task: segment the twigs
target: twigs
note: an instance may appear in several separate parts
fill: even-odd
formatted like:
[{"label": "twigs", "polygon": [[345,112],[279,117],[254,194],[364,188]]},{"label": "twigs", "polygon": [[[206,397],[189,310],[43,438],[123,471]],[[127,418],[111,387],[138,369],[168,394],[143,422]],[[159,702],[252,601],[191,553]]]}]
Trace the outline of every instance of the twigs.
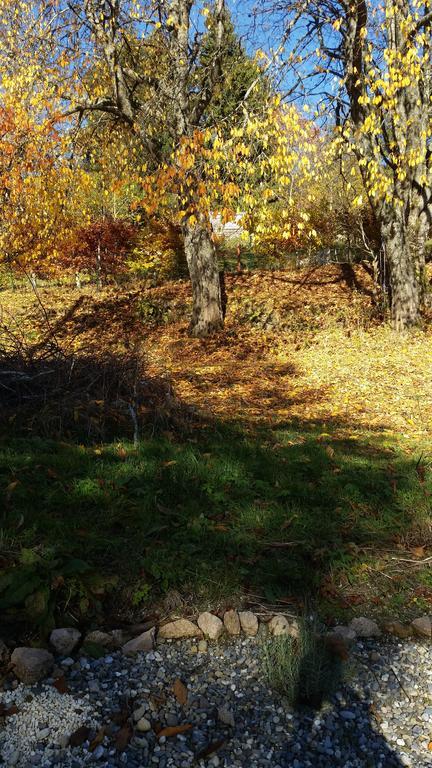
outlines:
[{"label": "twigs", "polygon": [[391,664],[390,668],[400,687],[403,692],[409,701],[411,702],[411,698],[405,689],[402,683],[393,666]]},{"label": "twigs", "polygon": [[416,559],[400,558],[392,557],[391,560],[399,562],[404,562],[414,564],[420,566],[432,561],[432,556],[422,559]]}]

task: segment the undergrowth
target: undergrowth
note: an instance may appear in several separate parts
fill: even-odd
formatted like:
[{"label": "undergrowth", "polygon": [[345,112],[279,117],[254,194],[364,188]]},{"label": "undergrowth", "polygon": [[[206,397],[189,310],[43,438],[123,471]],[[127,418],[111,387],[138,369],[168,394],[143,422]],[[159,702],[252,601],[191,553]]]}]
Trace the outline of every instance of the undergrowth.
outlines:
[{"label": "undergrowth", "polygon": [[343,676],[342,658],[320,636],[316,622],[305,618],[300,622],[298,638],[287,635],[269,638],[263,643],[262,655],[264,672],[270,686],[285,698],[290,706],[297,708],[304,706],[318,709],[339,687]]}]

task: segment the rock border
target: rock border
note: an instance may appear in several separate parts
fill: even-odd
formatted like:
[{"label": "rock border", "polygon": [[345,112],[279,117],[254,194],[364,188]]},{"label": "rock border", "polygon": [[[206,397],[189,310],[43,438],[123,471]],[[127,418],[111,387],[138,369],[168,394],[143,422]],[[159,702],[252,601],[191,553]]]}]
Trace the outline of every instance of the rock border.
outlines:
[{"label": "rock border", "polygon": [[[70,653],[79,651],[83,653],[99,651],[100,655],[119,649],[126,655],[152,651],[159,641],[193,638],[198,640],[197,653],[207,649],[207,641],[217,641],[223,637],[239,637],[242,633],[247,637],[256,637],[261,626],[266,626],[270,636],[290,636],[295,638],[299,636],[299,619],[282,613],[270,614],[261,620],[254,611],[230,609],[222,613],[203,612],[198,615],[195,622],[187,618],[173,618],[152,627],[137,635],[124,637],[121,630],[104,631],[94,630],[83,636],[79,630],[72,628],[57,628],[50,634],[50,645],[56,654],[63,658],[62,665],[73,664]],[[432,638],[432,616],[424,615],[404,624],[397,620],[382,621],[380,627],[375,620],[365,617],[355,617],[346,625],[338,625],[327,631],[326,636],[349,648],[357,639],[380,637],[383,633],[403,639],[414,638],[426,640]],[[0,659],[4,666],[10,657],[9,669],[23,684],[32,684],[46,677],[54,665],[54,655],[46,650],[23,646],[17,648],[11,653],[4,642],[0,638]]]}]

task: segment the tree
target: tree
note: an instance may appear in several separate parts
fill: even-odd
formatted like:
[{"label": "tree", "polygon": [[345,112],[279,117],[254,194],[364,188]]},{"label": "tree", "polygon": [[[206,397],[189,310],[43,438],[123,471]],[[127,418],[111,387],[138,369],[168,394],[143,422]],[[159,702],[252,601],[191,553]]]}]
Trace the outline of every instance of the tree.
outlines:
[{"label": "tree", "polygon": [[[65,24],[68,17],[68,47],[75,49],[71,61],[82,85],[80,98],[71,101],[69,114],[77,114],[82,121],[89,113],[102,113],[128,127],[133,134],[138,135],[143,146],[150,155],[158,149],[157,136],[161,131],[169,134],[171,146],[175,151],[199,138],[199,129],[203,124],[217,85],[222,79],[222,49],[226,32],[224,0],[214,0],[211,13],[214,26],[214,50],[203,75],[197,78],[197,62],[206,30],[195,17],[200,11],[192,0],[160,0],[150,7],[141,7],[139,3],[130,3],[125,0],[87,0],[65,4],[59,21],[55,6],[47,0],[43,11],[51,17],[50,34],[56,36],[56,45],[61,46],[65,38]],[[187,171],[187,181],[181,190],[183,217],[181,222],[193,296],[191,334],[205,336],[222,327],[223,319],[219,274],[216,252],[212,237],[209,213],[201,203],[199,170],[192,166]],[[163,50],[161,68],[148,72],[136,51],[133,40],[141,37],[143,46],[154,46],[154,29],[158,30],[158,44]],[[100,60],[108,73],[109,89],[96,95],[86,93],[85,76],[89,59],[93,67]],[[149,124],[146,118],[149,111],[160,115],[159,125]],[[161,167],[164,177],[167,161],[162,159]],[[203,7],[204,17],[209,11]]]},{"label": "tree", "polygon": [[[256,59],[247,54],[241,41],[235,30],[229,11],[225,9],[224,27],[225,31],[221,48],[221,70],[224,76],[215,85],[213,95],[203,120],[207,126],[218,126],[228,136],[233,126],[242,124],[252,116],[265,114],[272,94],[271,82]],[[213,60],[218,46],[217,31],[217,19],[209,15],[207,23],[207,33],[203,40],[197,71],[198,84],[204,83],[207,71]]]},{"label": "tree", "polygon": [[[427,231],[431,221],[432,192],[431,187],[432,71],[432,12],[429,0],[385,0],[381,5],[365,0],[327,0],[283,1],[277,6],[283,13],[285,30],[290,28],[293,45],[289,59],[296,62],[304,89],[317,100],[334,105],[338,137],[337,142],[345,155],[347,148],[357,159],[368,199],[379,228],[381,242],[390,273],[390,296],[393,322],[395,329],[403,329],[418,322],[425,295],[425,247]],[[357,202],[363,204],[360,195]]]},{"label": "tree", "polygon": [[127,272],[127,258],[131,253],[137,238],[137,230],[127,221],[106,216],[74,231],[64,244],[60,262],[65,266],[71,268],[76,272],[82,270],[95,275],[99,287],[109,278]]}]

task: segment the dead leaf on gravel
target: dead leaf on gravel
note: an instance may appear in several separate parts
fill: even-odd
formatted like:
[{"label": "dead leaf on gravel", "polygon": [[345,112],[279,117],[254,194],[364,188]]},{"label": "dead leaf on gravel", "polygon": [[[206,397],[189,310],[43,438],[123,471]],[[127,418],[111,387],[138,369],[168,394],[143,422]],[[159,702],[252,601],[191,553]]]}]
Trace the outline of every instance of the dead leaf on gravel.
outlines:
[{"label": "dead leaf on gravel", "polygon": [[130,741],[132,737],[133,731],[130,725],[125,724],[116,735],[115,742],[115,749],[120,752],[126,748]]},{"label": "dead leaf on gravel", "polygon": [[5,704],[1,703],[0,706],[0,717],[6,717],[11,716],[18,713],[19,711],[16,705],[13,705],[9,707],[6,707]]},{"label": "dead leaf on gravel", "polygon": [[176,698],[178,702],[181,706],[185,706],[187,702],[188,698],[188,692],[186,687],[182,681],[178,677],[173,684],[173,691]]},{"label": "dead leaf on gravel", "polygon": [[72,747],[77,747],[82,745],[87,739],[90,733],[90,728],[86,726],[82,726],[76,730],[71,736],[68,744]]},{"label": "dead leaf on gravel", "polygon": [[159,731],[156,738],[160,739],[162,736],[169,737],[184,733],[192,729],[192,724],[182,724],[184,725],[172,726],[168,726]]},{"label": "dead leaf on gravel", "polygon": [[199,752],[196,756],[196,760],[200,760],[205,759],[217,751],[226,744],[226,739],[222,739],[210,743],[210,744]]},{"label": "dead leaf on gravel", "polygon": [[64,675],[61,676],[54,680],[53,685],[57,690],[59,693],[64,694],[68,693],[69,690],[67,684],[66,679]]},{"label": "dead leaf on gravel", "polygon": [[101,744],[106,734],[106,729],[105,727],[101,727],[97,733],[95,737],[91,742],[89,746],[89,750],[90,752],[94,751],[99,744]]}]

